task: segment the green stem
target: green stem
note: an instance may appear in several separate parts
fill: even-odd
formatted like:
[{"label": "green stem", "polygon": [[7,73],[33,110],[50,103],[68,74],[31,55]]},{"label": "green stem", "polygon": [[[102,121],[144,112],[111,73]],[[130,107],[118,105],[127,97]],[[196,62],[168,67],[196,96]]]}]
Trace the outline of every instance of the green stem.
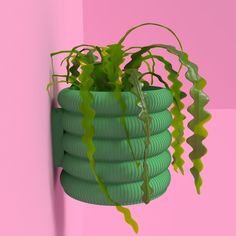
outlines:
[{"label": "green stem", "polygon": [[63,51],[58,51],[50,54],[51,58],[52,57],[59,54],[65,53],[69,53],[72,51],[68,50],[61,50]]},{"label": "green stem", "polygon": [[51,75],[54,77],[66,77],[66,75],[54,74]]},{"label": "green stem", "polygon": [[[183,51],[183,47],[181,42],[179,38],[175,32],[170,28],[164,25],[156,23],[149,22],[147,23],[140,24],[128,30],[125,34],[120,40],[120,41],[117,43],[122,44],[130,33],[138,28],[145,26],[155,26],[163,28],[170,32],[175,38],[177,41],[181,50],[182,51]],[[182,66],[182,62],[179,68],[178,72],[179,74],[181,70],[183,65]]]},{"label": "green stem", "polygon": [[183,47],[181,42],[177,35],[173,30],[166,26],[161,24],[155,23],[151,23],[151,22],[149,23],[144,23],[136,26],[128,30],[124,36],[122,37],[118,43],[121,44],[122,44],[129,34],[136,29],[141,27],[144,26],[150,25],[151,26],[157,26],[163,28],[172,33],[178,42],[178,43],[182,51],[183,49]]}]

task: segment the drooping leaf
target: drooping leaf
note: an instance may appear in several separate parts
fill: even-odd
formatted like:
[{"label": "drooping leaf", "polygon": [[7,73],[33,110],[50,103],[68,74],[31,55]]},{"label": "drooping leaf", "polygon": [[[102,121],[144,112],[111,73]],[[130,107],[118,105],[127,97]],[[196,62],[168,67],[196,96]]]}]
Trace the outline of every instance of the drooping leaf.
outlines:
[{"label": "drooping leaf", "polygon": [[[125,66],[125,70],[129,70],[131,68],[136,69],[137,69],[137,71],[142,64],[142,62],[148,63],[147,62],[146,60],[151,59],[153,60],[158,58],[160,56],[156,55],[153,55],[150,50],[154,46],[148,46],[144,47],[135,47],[133,48],[138,48],[141,50],[139,51],[134,53],[131,57],[131,59],[129,63]],[[164,83],[165,88],[171,90],[168,85],[162,78],[160,75],[150,71],[142,74],[141,78],[147,74],[151,74],[153,78],[154,75],[163,85]],[[179,104],[174,95],[173,99],[175,104],[178,108],[179,111]],[[187,95],[182,91],[180,91],[180,97],[181,99],[185,97]],[[127,84],[127,79],[126,72],[123,77],[123,82],[126,84]],[[149,56],[143,56],[141,55],[145,53],[148,52],[149,54]],[[148,88],[149,84],[146,80],[145,82],[146,88],[147,86]],[[130,89],[130,87],[131,86],[127,85],[126,86],[126,88]],[[155,65],[154,63],[153,65]]]},{"label": "drooping leaf", "polygon": [[148,70],[148,72],[152,72],[150,73],[151,75],[151,85],[153,85],[154,80],[153,82],[154,75],[153,74],[155,71],[155,61],[153,57],[152,58],[152,54],[150,50],[149,49],[148,53],[151,57],[152,63],[152,68],[148,61],[144,58],[143,57],[143,61],[146,65]]},{"label": "drooping leaf", "polygon": [[72,65],[69,70],[72,76],[77,77],[78,77],[80,73],[79,72],[78,70],[80,66],[80,58],[77,54],[76,56],[74,56],[71,62],[72,62]]},{"label": "drooping leaf", "polygon": [[121,75],[122,72],[120,66],[124,61],[124,51],[122,50],[123,46],[118,44],[112,44],[114,45],[109,45],[105,48],[102,50],[103,58],[103,62],[102,60],[104,70],[108,77],[110,81],[116,83]]},{"label": "drooping leaf", "polygon": [[65,80],[60,80],[58,81],[54,81],[47,84],[46,90],[49,92],[49,88],[54,85],[61,83],[65,83],[67,81]]},{"label": "drooping leaf", "polygon": [[140,79],[144,77],[146,75],[150,74],[154,77],[156,77],[159,81],[160,82],[163,84],[166,89],[170,90],[170,87],[169,86],[163,79],[160,75],[152,72],[146,72],[142,74],[140,78]]},{"label": "drooping leaf", "polygon": [[[199,194],[202,183],[202,179],[200,173],[203,168],[203,164],[201,160],[202,156],[206,154],[207,150],[202,142],[207,136],[207,132],[203,126],[211,117],[210,113],[205,110],[204,107],[208,102],[208,96],[202,91],[206,84],[206,80],[199,75],[197,66],[193,63],[188,60],[188,56],[185,52],[177,50],[175,47],[167,45],[159,44],[155,44],[144,47],[140,50],[132,55],[131,60],[126,66],[128,68],[138,65],[140,66],[142,54],[153,48],[160,48],[165,49],[172,54],[178,56],[180,63],[185,66],[188,70],[185,75],[188,80],[193,84],[192,88],[190,90],[190,95],[193,99],[193,104],[187,108],[188,112],[193,115],[193,119],[188,123],[188,127],[193,131],[193,135],[187,139],[187,142],[193,149],[189,156],[193,164],[193,166],[190,170],[194,178],[196,189]],[[182,92],[179,96],[183,97],[186,95]]]},{"label": "drooping leaf", "polygon": [[[66,82],[68,83],[83,87],[84,85],[89,87],[89,89],[85,89],[87,95],[90,94],[89,90],[108,91],[113,91],[117,98],[123,112],[125,111],[120,94],[121,91],[129,91],[134,86],[129,81],[130,76],[127,72],[131,69],[137,68],[136,72],[138,73],[138,69],[143,62],[150,66],[144,58],[143,53],[150,53],[150,49],[157,47],[164,48],[173,54],[177,55],[180,59],[181,65],[179,71],[182,67],[182,63],[185,59],[185,64],[188,68],[189,75],[185,75],[193,84],[190,93],[194,100],[193,104],[187,109],[193,116],[193,120],[189,122],[188,126],[194,133],[187,141],[193,148],[193,150],[190,157],[193,163],[193,167],[191,171],[195,179],[195,182],[198,192],[200,192],[201,182],[200,172],[202,167],[201,158],[206,152],[205,148],[202,144],[202,142],[207,135],[203,126],[206,121],[210,119],[210,114],[205,111],[204,107],[207,101],[201,100],[201,92],[205,95],[202,90],[205,85],[204,79],[199,76],[197,67],[194,69],[195,64],[191,64],[177,49],[177,52],[165,45],[153,45],[141,48],[140,52],[132,54],[131,61],[126,66],[124,71],[121,71],[116,60],[118,60],[119,50],[116,45],[117,52],[113,54],[115,64],[114,68],[109,61],[111,57],[108,58],[106,53],[111,54],[107,49],[112,45],[104,48],[96,46],[92,46],[92,48],[97,50],[101,57],[101,61],[98,63],[96,57],[91,51],[87,58],[85,52],[87,48],[77,51],[78,48],[82,46],[90,46],[88,45],[79,45],[68,51],[62,51],[51,54],[51,56],[61,53],[67,53],[71,54],[64,60],[68,60],[66,70],[67,68]],[[93,68],[88,81],[84,81],[82,86],[80,84],[76,79],[79,75],[79,68],[73,65],[73,60],[69,61],[76,55],[79,55],[82,64],[93,64]],[[117,210],[123,213],[126,221],[132,226],[136,233],[138,230],[138,224],[132,219],[129,210],[117,204],[116,205]],[[120,46],[130,32],[138,28],[147,25],[155,25],[166,29],[174,35],[179,43],[181,49],[182,51],[182,46],[177,36],[172,30],[165,26],[153,23],[144,23],[129,30],[119,42]],[[179,108],[181,105],[180,100],[184,98],[187,95],[180,90],[177,94],[177,99],[174,95],[174,100],[176,109],[175,112],[182,112]],[[152,76],[151,79],[155,76],[161,83],[163,80],[153,69],[156,66],[152,65],[152,68],[148,68],[149,74]],[[140,86],[145,83],[145,86],[149,86],[149,82],[142,80],[141,75],[139,78]],[[204,81],[192,82],[193,78],[198,76]],[[148,183],[148,175],[143,174],[144,182]],[[123,124],[127,136],[129,141],[129,136],[127,135],[128,127],[125,128],[125,118]],[[148,185],[143,185],[143,190],[148,192]],[[172,72],[170,66],[165,69],[169,72],[169,76]],[[148,168],[143,165],[144,172],[148,173]],[[118,80],[119,77],[122,78],[122,86]],[[106,185],[100,187],[106,192]],[[141,118],[145,119],[145,114],[140,114]],[[144,132],[148,135],[148,127]],[[128,55],[125,51],[122,57]],[[93,130],[86,130],[91,134]],[[201,107],[203,111],[200,110],[196,107]],[[148,199],[147,195],[142,197]],[[177,134],[182,134],[179,130]],[[194,152],[194,150],[199,150],[198,152]],[[106,60],[102,60],[104,56]],[[83,79],[87,79],[86,75]],[[87,73],[81,72],[85,75]],[[154,61],[153,57],[150,58]],[[199,116],[199,110],[201,114]]]},{"label": "drooping leaf", "polygon": [[173,116],[172,124],[173,128],[172,134],[173,138],[172,146],[174,150],[173,156],[173,160],[172,164],[174,168],[175,171],[180,170],[183,175],[184,171],[183,166],[185,162],[182,157],[184,150],[182,146],[185,140],[184,135],[184,124],[183,122],[186,117],[185,116],[182,112],[184,108],[184,104],[182,103],[181,99],[185,97],[182,96],[185,94],[182,90],[181,92],[182,83],[178,78],[178,73],[174,70],[173,69],[171,63],[167,61],[167,60],[160,56],[156,56],[155,58],[164,64],[165,69],[168,71],[168,78],[172,83],[172,87],[171,85],[170,89],[176,101],[171,109],[171,112]]},{"label": "drooping leaf", "polygon": [[133,160],[135,161],[137,167],[139,167],[140,163],[140,162],[136,160],[134,153],[133,148],[130,141],[130,136],[125,117],[126,115],[126,104],[122,97],[121,90],[121,84],[119,79],[122,74],[122,71],[120,67],[121,65],[124,61],[124,52],[122,48],[124,47],[119,44],[115,44],[111,45],[108,45],[108,47],[103,49],[102,54],[103,52],[103,60],[102,62],[104,70],[107,76],[110,81],[114,86],[114,88],[113,93],[119,104],[122,112],[122,114],[120,118],[120,121],[124,129],[126,136],[127,142],[129,146]]},{"label": "drooping leaf", "polygon": [[93,139],[95,133],[95,129],[93,123],[95,116],[95,111],[92,106],[92,102],[93,98],[92,93],[89,91],[93,84],[93,80],[91,76],[94,68],[93,64],[86,64],[81,67],[82,73],[81,71],[80,78],[81,83],[80,86],[80,94],[82,99],[82,103],[80,105],[80,111],[83,113],[82,126],[84,129],[84,134],[82,138],[82,142],[86,145],[87,149],[87,157],[90,163],[90,167],[95,178],[101,190],[104,194],[108,201],[115,205],[116,205],[117,210],[123,214],[126,221],[133,229],[137,234],[138,230],[138,226],[136,222],[132,217],[129,209],[122,206],[118,203],[114,202],[109,193],[107,187],[103,182],[101,178],[97,173],[95,163],[93,156],[95,152],[96,148],[94,144]]},{"label": "drooping leaf", "polygon": [[88,62],[89,63],[95,63],[96,62],[98,58],[94,53],[95,51],[96,53],[96,49],[89,49],[87,54],[86,55]]},{"label": "drooping leaf", "polygon": [[91,76],[93,77],[94,81],[94,90],[101,91],[110,91],[112,90],[112,86],[109,82],[109,80],[106,73],[104,72],[103,65],[101,62],[97,62],[99,63],[94,63],[94,70]]},{"label": "drooping leaf", "polygon": [[116,209],[124,215],[124,218],[127,223],[132,227],[135,233],[138,233],[139,229],[139,227],[137,223],[132,217],[130,212],[129,209],[118,204],[116,204]]},{"label": "drooping leaf", "polygon": [[144,156],[143,167],[143,171],[142,175],[143,183],[141,186],[143,193],[142,200],[147,204],[150,200],[153,193],[153,190],[150,184],[149,172],[148,167],[147,160],[150,143],[150,134],[151,116],[149,115],[145,99],[145,95],[143,91],[142,90],[143,85],[140,81],[139,79],[141,75],[136,69],[130,69],[125,71],[130,74],[129,80],[133,87],[131,88],[131,92],[136,96],[137,100],[137,104],[141,109],[141,110],[138,117],[143,123],[143,127],[145,135],[144,146]]},{"label": "drooping leaf", "polygon": [[[72,48],[71,50],[66,50],[53,53],[50,54],[51,56],[52,57],[56,55],[65,53],[69,53],[69,55],[64,58],[63,59],[61,62],[61,66],[66,60],[66,80],[68,84],[71,71],[70,70],[71,63],[70,61],[72,58],[72,61],[76,59],[78,61],[82,62],[86,64],[93,62],[95,62],[97,59],[98,58],[94,55],[93,54],[96,50],[97,52],[97,46],[85,44],[81,44]],[[89,48],[84,48],[80,51],[77,49],[82,47],[91,47]],[[86,50],[90,51],[87,54],[81,53]]]},{"label": "drooping leaf", "polygon": [[[151,58],[152,62],[152,68],[151,72],[154,73],[155,71],[155,64],[156,66],[155,61],[153,57]],[[154,81],[153,80],[153,73],[151,76],[151,84],[152,86]],[[148,51],[149,55],[153,56],[152,55],[152,54],[150,50]]]},{"label": "drooping leaf", "polygon": [[140,166],[140,161],[136,160],[136,159],[132,145],[130,139],[129,129],[128,128],[125,117],[126,113],[126,104],[122,97],[121,91],[119,86],[117,85],[114,91],[113,90],[114,95],[118,102],[121,108],[122,112],[122,116],[120,118],[121,125],[123,126],[126,136],[126,139],[130,150],[134,161],[135,161],[137,168]]},{"label": "drooping leaf", "polygon": [[89,51],[85,54],[81,53],[77,54],[80,59],[80,63],[81,62],[85,64],[91,64],[96,62],[98,58],[94,53],[95,51],[96,53],[96,49],[90,49],[86,50]]},{"label": "drooping leaf", "polygon": [[133,68],[137,69],[140,68],[141,65],[143,61],[144,60],[142,55],[147,52],[150,51],[151,47],[147,46],[145,47],[143,47],[138,51],[132,54],[130,62],[126,64],[124,68],[125,70],[130,69],[135,69]]},{"label": "drooping leaf", "polygon": [[200,189],[202,185],[202,179],[200,173],[203,168],[203,164],[201,159],[207,152],[207,148],[203,145],[203,141],[208,135],[208,131],[204,128],[204,124],[211,119],[211,114],[207,111],[206,111],[204,107],[208,103],[209,99],[207,95],[205,94],[203,90],[206,85],[206,80],[199,75],[197,65],[193,63],[188,59],[188,55],[184,52],[177,50],[175,47],[167,45],[155,45],[165,49],[169,52],[177,56],[182,64],[188,69],[185,75],[188,80],[193,84],[190,90],[190,95],[193,99],[193,103],[189,106],[187,110],[193,117],[188,124],[189,129],[193,130],[193,135],[187,138],[187,143],[192,147],[192,151],[189,156],[191,161],[193,165],[190,170],[194,178],[196,189],[200,195]]},{"label": "drooping leaf", "polygon": [[121,90],[124,91],[130,91],[130,90],[132,86],[132,85],[129,81],[129,79],[130,75],[124,71],[123,75],[122,73],[121,82]]}]

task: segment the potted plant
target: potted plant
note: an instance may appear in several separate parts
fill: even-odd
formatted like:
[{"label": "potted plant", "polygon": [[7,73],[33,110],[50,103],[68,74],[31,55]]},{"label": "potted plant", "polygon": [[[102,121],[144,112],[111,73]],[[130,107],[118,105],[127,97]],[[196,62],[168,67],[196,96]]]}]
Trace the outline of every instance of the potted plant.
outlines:
[{"label": "potted plant", "polygon": [[[67,50],[51,53],[51,57],[61,54],[67,54],[60,64],[66,63],[66,74],[53,74],[53,77],[61,77],[65,79],[50,83],[48,87],[56,83],[67,83],[69,86],[58,93],[58,101],[61,107],[52,110],[52,135],[54,164],[63,168],[61,175],[61,182],[65,192],[75,199],[94,204],[116,206],[117,210],[124,214],[126,222],[132,226],[135,232],[138,232],[138,225],[124,205],[136,204],[142,202],[147,203],[163,194],[166,190],[170,182],[169,166],[171,163],[175,171],[179,171],[184,175],[184,161],[182,157],[184,150],[182,146],[185,140],[184,133],[184,117],[183,110],[185,106],[182,100],[187,94],[182,91],[182,83],[178,76],[183,66],[187,68],[185,78],[192,83],[189,93],[193,100],[192,104],[188,106],[187,111],[193,116],[187,126],[193,133],[186,141],[193,148],[189,156],[193,165],[190,170],[194,178],[196,189],[199,194],[202,183],[200,173],[203,168],[202,157],[208,151],[202,142],[208,135],[203,125],[212,117],[204,108],[208,101],[208,97],[203,91],[207,81],[199,75],[197,65],[191,62],[188,58],[177,35],[169,28],[160,24],[152,23],[145,23],[129,29],[118,43],[105,46],[89,45],[83,44]],[[180,48],[179,50],[172,46],[163,44],[154,44],[141,47],[124,47],[124,41],[129,34],[136,29],[148,25],[162,27],[173,34],[177,40]],[[158,53],[154,53],[153,49],[162,49],[176,56],[180,63],[179,69],[175,71],[170,62]],[[161,62],[168,73],[167,78],[163,78],[156,71],[156,61]],[[172,157],[167,149],[171,145],[174,151]],[[167,130],[171,124],[173,128],[172,134]],[[140,69],[142,65],[146,65],[146,70]],[[157,81],[157,86],[152,85]]]}]

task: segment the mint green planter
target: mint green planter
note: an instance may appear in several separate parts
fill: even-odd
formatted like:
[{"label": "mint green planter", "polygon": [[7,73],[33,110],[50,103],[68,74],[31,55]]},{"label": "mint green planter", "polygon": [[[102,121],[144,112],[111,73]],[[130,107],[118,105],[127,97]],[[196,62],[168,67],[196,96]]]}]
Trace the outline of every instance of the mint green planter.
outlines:
[{"label": "mint green planter", "polygon": [[[131,139],[130,139],[136,159],[141,161],[141,166],[137,168],[132,156],[123,127],[120,122],[120,117],[122,114],[120,107],[112,92],[100,92],[92,91],[94,99],[92,105],[96,112],[96,116],[94,120],[95,133],[94,142],[96,149],[94,156],[96,164],[96,171],[106,185],[113,201],[125,205],[136,204],[142,202],[142,192],[140,188],[142,181],[142,165],[144,149],[144,135],[142,123],[138,118],[139,110],[136,104],[136,98],[131,92],[123,92],[122,95],[127,105],[126,120]],[[79,110],[81,99],[79,90],[68,88],[62,90],[58,96],[58,101],[62,108],[52,110],[52,136],[54,163],[55,167],[62,167],[61,182],[66,193],[72,197],[81,201],[101,205],[110,205],[106,198],[99,188],[91,171],[89,163],[86,156],[86,147],[82,142],[83,129],[81,125],[82,115]],[[170,182],[170,174],[168,168],[171,162],[171,156],[168,149],[171,143],[171,135],[167,128],[171,125],[172,118],[170,113],[167,109],[172,103],[173,99],[170,90],[155,87],[151,87],[147,92],[146,101],[152,118],[149,154],[148,163],[149,167],[150,183],[154,191],[152,199],[157,198],[165,192]]]}]

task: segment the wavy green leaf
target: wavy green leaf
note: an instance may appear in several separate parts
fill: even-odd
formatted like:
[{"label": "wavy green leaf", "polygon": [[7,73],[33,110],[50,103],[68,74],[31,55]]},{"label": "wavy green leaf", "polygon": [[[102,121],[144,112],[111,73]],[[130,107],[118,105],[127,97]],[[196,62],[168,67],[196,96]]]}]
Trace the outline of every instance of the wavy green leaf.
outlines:
[{"label": "wavy green leaf", "polygon": [[49,88],[54,85],[61,83],[65,83],[67,81],[65,80],[61,80],[59,81],[55,81],[48,83],[46,89],[48,92],[49,94]]},{"label": "wavy green leaf", "polygon": [[[207,152],[207,148],[203,145],[202,141],[206,138],[208,134],[206,130],[203,126],[211,117],[210,113],[205,110],[204,108],[208,101],[209,100],[207,96],[203,91],[207,81],[198,74],[198,69],[197,65],[188,60],[188,56],[185,52],[177,50],[174,46],[159,44],[155,44],[144,47],[140,50],[136,52],[131,56],[131,61],[124,68],[131,68],[136,66],[140,66],[142,62],[142,54],[153,48],[159,48],[166,49],[170,53],[178,56],[180,63],[185,66],[188,70],[185,75],[188,80],[193,84],[192,88],[190,90],[190,95],[193,99],[193,104],[188,107],[188,112],[193,115],[193,119],[188,123],[188,127],[193,131],[193,135],[187,139],[187,142],[193,149],[189,156],[193,164],[193,166],[190,170],[193,176],[197,192],[200,193],[200,189],[202,184],[202,179],[200,173],[203,168],[203,164],[201,159]],[[182,99],[186,94],[180,94]],[[181,152],[180,148],[177,152]]]},{"label": "wavy green leaf", "polygon": [[113,93],[119,103],[122,110],[122,116],[120,117],[120,121],[124,129],[126,135],[126,139],[132,155],[134,161],[135,161],[137,167],[138,169],[140,165],[140,161],[136,159],[133,148],[131,143],[130,138],[129,130],[127,125],[125,116],[126,110],[126,104],[122,97],[121,92],[119,86],[116,86],[116,87]]},{"label": "wavy green leaf", "polygon": [[153,74],[155,71],[155,64],[156,66],[154,58],[153,59],[152,54],[150,50],[148,52],[149,56],[150,55],[152,62],[152,68],[149,63],[146,59],[143,60],[146,65],[148,69],[148,72],[152,72],[150,73],[151,77],[151,85],[153,85],[154,80],[153,82],[154,75]]},{"label": "wavy green leaf", "polygon": [[192,168],[190,170],[194,178],[196,189],[198,194],[200,194],[200,189],[202,185],[202,179],[200,173],[203,168],[203,164],[201,159],[207,152],[207,148],[203,145],[203,141],[208,135],[208,131],[204,128],[204,124],[211,119],[211,114],[204,109],[205,105],[208,103],[209,99],[207,95],[203,91],[203,89],[206,85],[206,80],[199,75],[197,65],[193,63],[188,59],[188,55],[184,52],[177,50],[175,47],[167,45],[155,45],[165,49],[169,52],[177,56],[182,64],[188,69],[185,75],[188,80],[193,84],[190,90],[190,95],[193,99],[193,103],[189,106],[187,110],[193,117],[191,121],[188,124],[189,129],[193,131],[193,135],[187,138],[187,143],[192,147],[192,151],[189,156],[193,164]]},{"label": "wavy green leaf", "polygon": [[168,85],[163,79],[160,75],[152,72],[146,72],[142,74],[141,75],[139,79],[143,78],[144,76],[150,74],[154,77],[156,77],[159,81],[160,82],[165,86],[165,88],[170,90],[169,86]]},{"label": "wavy green leaf", "polygon": [[183,91],[181,91],[182,83],[178,78],[178,73],[174,70],[173,69],[171,63],[167,61],[167,60],[160,56],[156,56],[155,58],[164,64],[165,69],[169,73],[168,78],[172,83],[172,87],[171,85],[170,89],[175,99],[175,102],[172,108],[171,107],[171,112],[173,116],[172,124],[173,128],[172,134],[173,138],[172,146],[174,150],[173,156],[173,160],[172,164],[174,168],[175,171],[180,170],[183,175],[184,171],[183,166],[185,162],[182,157],[184,150],[182,146],[185,140],[184,135],[184,124],[183,122],[186,117],[182,112],[183,108],[184,110],[184,104],[180,100],[184,97],[182,96],[181,98],[181,92],[183,95]]},{"label": "wavy green leaf", "polygon": [[[142,55],[147,52],[150,51],[151,47],[147,46],[145,47],[143,47],[138,51],[132,54],[130,62],[126,64],[124,68],[125,70],[129,69],[133,69],[136,68],[136,69],[140,68],[141,65],[144,60]],[[136,46],[135,48],[137,48]]]},{"label": "wavy green leaf", "polygon": [[131,225],[135,233],[138,233],[139,229],[139,227],[137,223],[132,217],[130,212],[129,209],[118,204],[116,204],[116,209],[121,212],[124,216],[125,221],[130,225]]},{"label": "wavy green leaf", "polygon": [[126,104],[123,98],[122,99],[121,86],[119,79],[122,74],[122,71],[120,67],[121,65],[124,61],[124,55],[123,46],[119,44],[112,44],[114,45],[109,45],[105,48],[104,48],[102,52],[103,56],[103,67],[106,74],[111,83],[113,84],[115,88],[113,91],[113,93],[119,104],[121,108],[122,112],[122,116],[120,117],[120,121],[124,129],[129,147],[134,161],[135,161],[137,167],[139,167],[140,163],[135,157],[134,151],[130,140],[130,136],[125,117],[126,113]]},{"label": "wavy green leaf", "polygon": [[137,234],[138,230],[138,226],[136,222],[132,217],[129,209],[124,207],[117,203],[113,201],[107,188],[103,182],[100,176],[97,175],[96,170],[95,162],[93,156],[95,152],[96,148],[94,144],[93,139],[95,131],[93,123],[95,116],[95,111],[92,106],[92,102],[93,98],[92,93],[89,91],[93,84],[93,80],[91,76],[94,68],[94,64],[88,64],[81,67],[82,73],[81,71],[80,78],[81,83],[80,86],[80,93],[82,100],[80,107],[80,111],[83,113],[82,126],[84,129],[84,134],[82,138],[82,142],[86,145],[87,149],[87,157],[90,163],[91,170],[101,190],[104,194],[108,201],[115,205],[116,205],[117,210],[121,212],[124,216],[125,220],[133,229]]},{"label": "wavy green leaf", "polygon": [[[155,68],[156,64],[154,58],[151,58],[152,62],[152,68],[151,72],[154,73],[155,72]],[[151,75],[151,85],[153,85],[153,81],[154,83],[153,78],[155,76]],[[149,55],[153,56],[152,55],[152,54],[150,50],[148,51]]]},{"label": "wavy green leaf", "polygon": [[109,82],[109,80],[106,73],[105,72],[103,68],[103,64],[100,62],[96,63],[94,63],[94,70],[91,76],[94,78],[94,90],[101,91],[110,91],[112,90],[112,86]]},{"label": "wavy green leaf", "polygon": [[138,79],[141,77],[141,73],[136,69],[130,69],[125,71],[129,74],[130,74],[129,80],[133,87],[132,86],[131,91],[137,98],[137,104],[141,109],[141,110],[138,117],[143,122],[143,126],[145,134],[144,147],[144,154],[143,169],[142,178],[144,182],[143,183],[141,187],[143,194],[142,198],[143,200],[146,204],[150,202],[151,196],[153,194],[153,190],[150,185],[149,171],[148,168],[147,160],[150,143],[150,132],[151,118],[148,112],[148,111],[145,99],[145,95],[143,91],[142,92],[143,83]]},{"label": "wavy green leaf", "polygon": [[[138,52],[133,54],[132,59],[127,65],[126,68],[134,67],[138,68],[141,66],[142,62],[148,59],[153,59],[154,58],[160,61],[165,64],[165,68],[169,73],[168,78],[172,83],[171,89],[168,85],[161,77],[161,76],[154,73],[148,72],[143,74],[142,76],[149,73],[156,76],[159,80],[161,82],[165,85],[166,88],[170,89],[172,93],[174,97],[174,104],[171,110],[173,117],[172,125],[174,129],[172,133],[174,139],[172,143],[172,147],[174,148],[173,159],[172,163],[175,170],[180,170],[183,175],[184,173],[183,165],[184,161],[182,155],[184,151],[182,145],[185,140],[184,135],[184,126],[183,121],[185,118],[181,111],[184,109],[184,105],[181,101],[185,94],[181,90],[182,83],[178,79],[178,72],[174,71],[171,64],[166,60],[162,57],[157,55],[153,55],[149,50],[151,49],[148,47],[144,47]],[[149,56],[142,57],[142,54],[147,53],[145,52],[149,52]]]},{"label": "wavy green leaf", "polygon": [[103,66],[104,70],[108,77],[110,81],[116,83],[117,80],[118,82],[120,75],[121,77],[122,72],[120,68],[120,66],[124,61],[124,51],[122,50],[123,46],[119,44],[112,44],[114,45],[109,45],[102,50],[103,60]]}]

